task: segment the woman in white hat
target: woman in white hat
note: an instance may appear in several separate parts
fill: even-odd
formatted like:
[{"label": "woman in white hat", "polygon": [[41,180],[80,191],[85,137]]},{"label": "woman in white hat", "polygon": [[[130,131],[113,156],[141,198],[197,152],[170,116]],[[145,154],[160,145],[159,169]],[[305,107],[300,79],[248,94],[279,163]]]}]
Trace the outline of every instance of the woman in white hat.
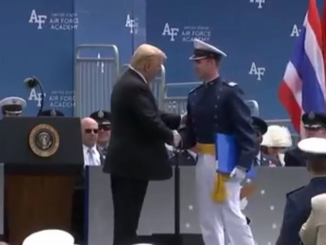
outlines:
[{"label": "woman in white hat", "polygon": [[287,127],[276,125],[270,125],[267,130],[266,134],[264,134],[262,143],[261,144],[261,148],[263,153],[269,156],[271,156],[275,158],[279,161],[282,166],[284,166],[284,152],[283,154],[284,149],[288,148],[292,146],[292,140],[291,135]]}]

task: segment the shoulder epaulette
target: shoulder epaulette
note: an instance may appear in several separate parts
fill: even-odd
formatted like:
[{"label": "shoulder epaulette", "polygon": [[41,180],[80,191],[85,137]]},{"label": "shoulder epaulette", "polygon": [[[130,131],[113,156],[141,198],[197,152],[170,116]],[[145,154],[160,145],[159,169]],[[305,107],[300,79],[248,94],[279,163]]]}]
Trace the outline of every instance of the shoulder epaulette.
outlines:
[{"label": "shoulder epaulette", "polygon": [[197,90],[198,89],[204,85],[202,84],[190,90],[189,93],[190,94]]},{"label": "shoulder epaulette", "polygon": [[287,193],[286,196],[287,197],[289,197],[299,191],[303,189],[305,186],[303,186],[301,187],[296,189],[292,191]]},{"label": "shoulder epaulette", "polygon": [[238,84],[232,81],[229,81],[223,80],[223,83],[228,86],[230,87],[234,87],[238,85]]},{"label": "shoulder epaulette", "polygon": [[238,84],[234,82],[229,82],[226,84],[232,87],[236,86]]}]

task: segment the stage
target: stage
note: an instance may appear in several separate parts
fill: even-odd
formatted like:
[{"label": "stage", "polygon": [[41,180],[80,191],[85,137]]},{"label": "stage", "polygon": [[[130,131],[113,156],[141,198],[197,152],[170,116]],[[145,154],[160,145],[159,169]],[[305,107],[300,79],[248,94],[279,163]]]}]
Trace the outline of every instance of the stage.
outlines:
[{"label": "stage", "polygon": [[[251,220],[251,227],[253,231],[256,242],[260,245],[270,245],[275,244],[279,231],[281,225],[286,193],[296,188],[306,184],[309,180],[309,176],[305,168],[260,168],[256,177],[253,181],[247,180],[245,181],[257,185],[257,191],[249,198],[246,206],[244,212]],[[102,173],[101,168],[91,167],[89,174],[89,188],[88,240],[88,244],[107,245],[108,241],[112,242],[113,222],[113,214],[110,187],[110,176]],[[172,179],[162,182],[151,182],[146,197],[141,217],[138,234],[143,235],[148,235],[154,233],[174,233],[174,180]],[[181,207],[181,225],[180,229],[181,233],[200,234],[200,230],[198,225],[195,195],[194,191],[195,187],[194,177],[195,171],[195,167],[180,167],[181,171],[180,181]]]},{"label": "stage", "polygon": [[[260,245],[271,245],[275,243],[281,225],[286,193],[307,183],[310,177],[305,168],[260,168],[255,179],[245,181],[257,186],[256,192],[249,198],[246,206],[243,211],[251,220],[251,227],[253,231],[256,242]],[[105,245],[111,244],[113,231],[113,215],[110,186],[110,176],[102,173],[101,167],[90,167],[89,172],[89,191],[87,229],[88,244]],[[149,235],[153,233],[174,233],[174,178],[161,182],[151,182],[146,197],[141,217],[138,234],[143,235]],[[180,215],[181,219],[181,233],[196,234],[200,234],[197,218],[194,181],[195,167],[190,166],[188,167],[180,167],[181,176],[180,177],[181,211]],[[2,235],[4,231],[3,212],[3,189],[4,185],[3,180],[3,165],[0,165],[0,232]]]}]

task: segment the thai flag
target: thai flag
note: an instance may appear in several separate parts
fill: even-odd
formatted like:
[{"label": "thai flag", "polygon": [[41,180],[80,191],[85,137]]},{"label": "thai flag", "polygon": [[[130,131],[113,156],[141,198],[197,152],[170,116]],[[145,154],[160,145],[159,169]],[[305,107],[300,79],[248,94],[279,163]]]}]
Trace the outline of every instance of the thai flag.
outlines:
[{"label": "thai flag", "polygon": [[308,11],[305,18],[304,23],[299,36],[296,41],[293,53],[287,66],[283,80],[280,86],[278,95],[281,102],[288,112],[291,118],[292,123],[297,132],[300,133],[302,128],[301,119],[302,114],[306,112],[326,112],[325,95],[325,70],[322,47],[323,47],[323,35],[321,26],[321,22],[315,0],[310,0]]}]

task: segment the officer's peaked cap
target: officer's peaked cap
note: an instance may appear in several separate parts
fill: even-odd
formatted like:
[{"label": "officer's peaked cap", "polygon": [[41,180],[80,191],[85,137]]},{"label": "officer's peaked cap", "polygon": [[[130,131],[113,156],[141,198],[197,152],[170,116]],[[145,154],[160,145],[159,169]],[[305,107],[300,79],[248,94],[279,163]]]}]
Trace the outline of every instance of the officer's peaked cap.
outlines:
[{"label": "officer's peaked cap", "polygon": [[316,129],[321,128],[321,127],[326,128],[326,115],[325,113],[317,112],[307,112],[309,113],[304,113],[302,117],[302,120],[304,128],[312,129]]},{"label": "officer's peaked cap", "polygon": [[326,139],[324,138],[319,138],[313,137],[311,138],[307,138],[302,140],[298,143],[298,147],[301,151],[305,153],[308,158],[321,158],[326,159]]},{"label": "officer's peaked cap", "polygon": [[23,241],[23,245],[74,245],[74,239],[72,235],[65,231],[60,230],[56,230],[52,229],[54,230],[44,230],[36,232],[30,235]]},{"label": "officer's peaked cap", "polygon": [[220,59],[223,57],[227,57],[226,53],[225,53],[221,50],[215,47],[214,46],[204,42],[204,41],[197,39],[195,39],[194,42],[194,54],[188,59],[193,60],[198,60],[208,58],[216,59]]},{"label": "officer's peaked cap", "polygon": [[268,126],[267,124],[263,119],[256,117],[253,116],[252,119],[252,124],[255,130],[260,132],[262,134],[260,135],[264,135],[267,132]]},{"label": "officer's peaked cap", "polygon": [[23,108],[27,107],[26,106],[26,102],[23,98],[19,97],[6,97],[0,101],[0,107],[1,107],[3,111],[12,113],[16,113],[18,114],[22,113]]},{"label": "officer's peaked cap", "polygon": [[91,113],[90,117],[97,121],[100,125],[110,125],[111,123],[111,113],[107,111],[103,110],[98,110],[100,111],[96,111],[92,113]]}]

